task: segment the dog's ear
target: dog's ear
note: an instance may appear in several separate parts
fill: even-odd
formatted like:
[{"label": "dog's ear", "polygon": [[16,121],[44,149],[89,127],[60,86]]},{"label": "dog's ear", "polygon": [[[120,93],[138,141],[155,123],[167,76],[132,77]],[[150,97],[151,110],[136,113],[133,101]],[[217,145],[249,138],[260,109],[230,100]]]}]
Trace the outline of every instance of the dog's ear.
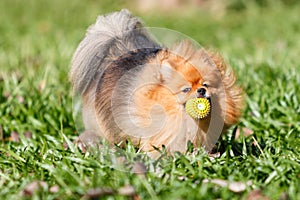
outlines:
[{"label": "dog's ear", "polygon": [[174,74],[174,70],[172,66],[172,64],[167,61],[165,61],[161,63],[160,68],[160,79],[162,83],[166,81],[167,80],[171,80]]},{"label": "dog's ear", "polygon": [[209,57],[215,66],[216,66],[220,73],[222,77],[225,75],[227,67],[226,68],[226,64],[223,58],[220,53],[215,52],[211,51],[208,51],[206,52]]},{"label": "dog's ear", "polygon": [[207,52],[207,53],[212,61],[213,61],[219,72],[222,80],[222,83],[225,89],[226,97],[225,101],[226,105],[225,110],[225,124],[226,126],[230,126],[238,122],[238,121],[241,116],[241,111],[243,107],[243,91],[240,87],[235,84],[236,82],[236,77],[231,68],[228,68],[224,60],[220,54],[210,51]]}]

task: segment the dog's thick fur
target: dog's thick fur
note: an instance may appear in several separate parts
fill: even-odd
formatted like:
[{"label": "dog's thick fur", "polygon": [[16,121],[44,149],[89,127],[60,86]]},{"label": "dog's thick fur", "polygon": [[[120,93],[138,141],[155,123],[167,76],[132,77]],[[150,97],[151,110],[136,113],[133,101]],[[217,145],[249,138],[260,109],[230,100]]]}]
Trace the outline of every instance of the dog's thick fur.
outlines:
[{"label": "dog's thick fur", "polygon": [[[96,23],[89,28],[86,35],[75,52],[70,73],[70,78],[76,92],[82,96],[82,111],[85,128],[106,139],[112,143],[120,143],[128,139],[145,151],[150,152],[154,150],[153,146],[160,148],[164,144],[169,152],[180,151],[185,151],[187,141],[191,141],[197,146],[203,145],[209,150],[217,139],[220,133],[238,121],[242,104],[241,89],[235,85],[235,76],[226,66],[220,55],[204,51],[203,49],[197,50],[188,42],[183,42],[171,49],[164,48],[154,41],[138,19],[125,10],[104,16],[99,16]],[[196,120],[187,115],[184,108],[186,100],[197,97],[197,88],[205,87],[206,97],[211,100],[212,108],[210,116],[202,120]],[[183,87],[191,87],[188,93],[182,92]]]}]

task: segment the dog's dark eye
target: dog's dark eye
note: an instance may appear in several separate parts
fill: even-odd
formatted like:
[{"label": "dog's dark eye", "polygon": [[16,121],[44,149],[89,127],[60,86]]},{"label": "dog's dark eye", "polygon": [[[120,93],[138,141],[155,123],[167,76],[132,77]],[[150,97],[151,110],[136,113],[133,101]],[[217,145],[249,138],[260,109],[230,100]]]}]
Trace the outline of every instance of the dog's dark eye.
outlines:
[{"label": "dog's dark eye", "polygon": [[192,90],[191,89],[189,86],[188,88],[184,88],[182,91],[182,92],[187,93]]},{"label": "dog's dark eye", "polygon": [[204,88],[205,87],[209,87],[209,85],[207,83],[203,83]]}]

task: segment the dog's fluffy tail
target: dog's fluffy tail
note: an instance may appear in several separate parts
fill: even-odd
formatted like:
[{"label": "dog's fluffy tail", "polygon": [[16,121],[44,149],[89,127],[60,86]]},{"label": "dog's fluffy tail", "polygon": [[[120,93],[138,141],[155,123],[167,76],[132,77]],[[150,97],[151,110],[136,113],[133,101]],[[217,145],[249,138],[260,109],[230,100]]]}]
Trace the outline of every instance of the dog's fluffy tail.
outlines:
[{"label": "dog's fluffy tail", "polygon": [[132,15],[128,10],[123,9],[119,12],[115,12],[110,14],[98,17],[96,23],[88,28],[85,38],[82,40],[73,56],[72,64],[69,76],[75,90],[76,91],[82,94],[89,88],[93,80],[99,80],[106,68],[113,59],[116,59],[120,56],[134,50],[142,48],[158,48],[158,44],[152,40],[143,26],[140,20]]}]

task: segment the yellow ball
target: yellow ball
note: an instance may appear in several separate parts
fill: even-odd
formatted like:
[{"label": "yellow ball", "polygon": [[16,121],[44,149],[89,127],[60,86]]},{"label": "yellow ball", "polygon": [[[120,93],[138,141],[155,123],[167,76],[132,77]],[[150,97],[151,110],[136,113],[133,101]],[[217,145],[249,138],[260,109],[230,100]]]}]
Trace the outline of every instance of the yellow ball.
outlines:
[{"label": "yellow ball", "polygon": [[187,101],[185,107],[187,113],[193,118],[198,119],[202,119],[208,116],[210,112],[211,105],[209,100],[205,98],[195,98]]}]

